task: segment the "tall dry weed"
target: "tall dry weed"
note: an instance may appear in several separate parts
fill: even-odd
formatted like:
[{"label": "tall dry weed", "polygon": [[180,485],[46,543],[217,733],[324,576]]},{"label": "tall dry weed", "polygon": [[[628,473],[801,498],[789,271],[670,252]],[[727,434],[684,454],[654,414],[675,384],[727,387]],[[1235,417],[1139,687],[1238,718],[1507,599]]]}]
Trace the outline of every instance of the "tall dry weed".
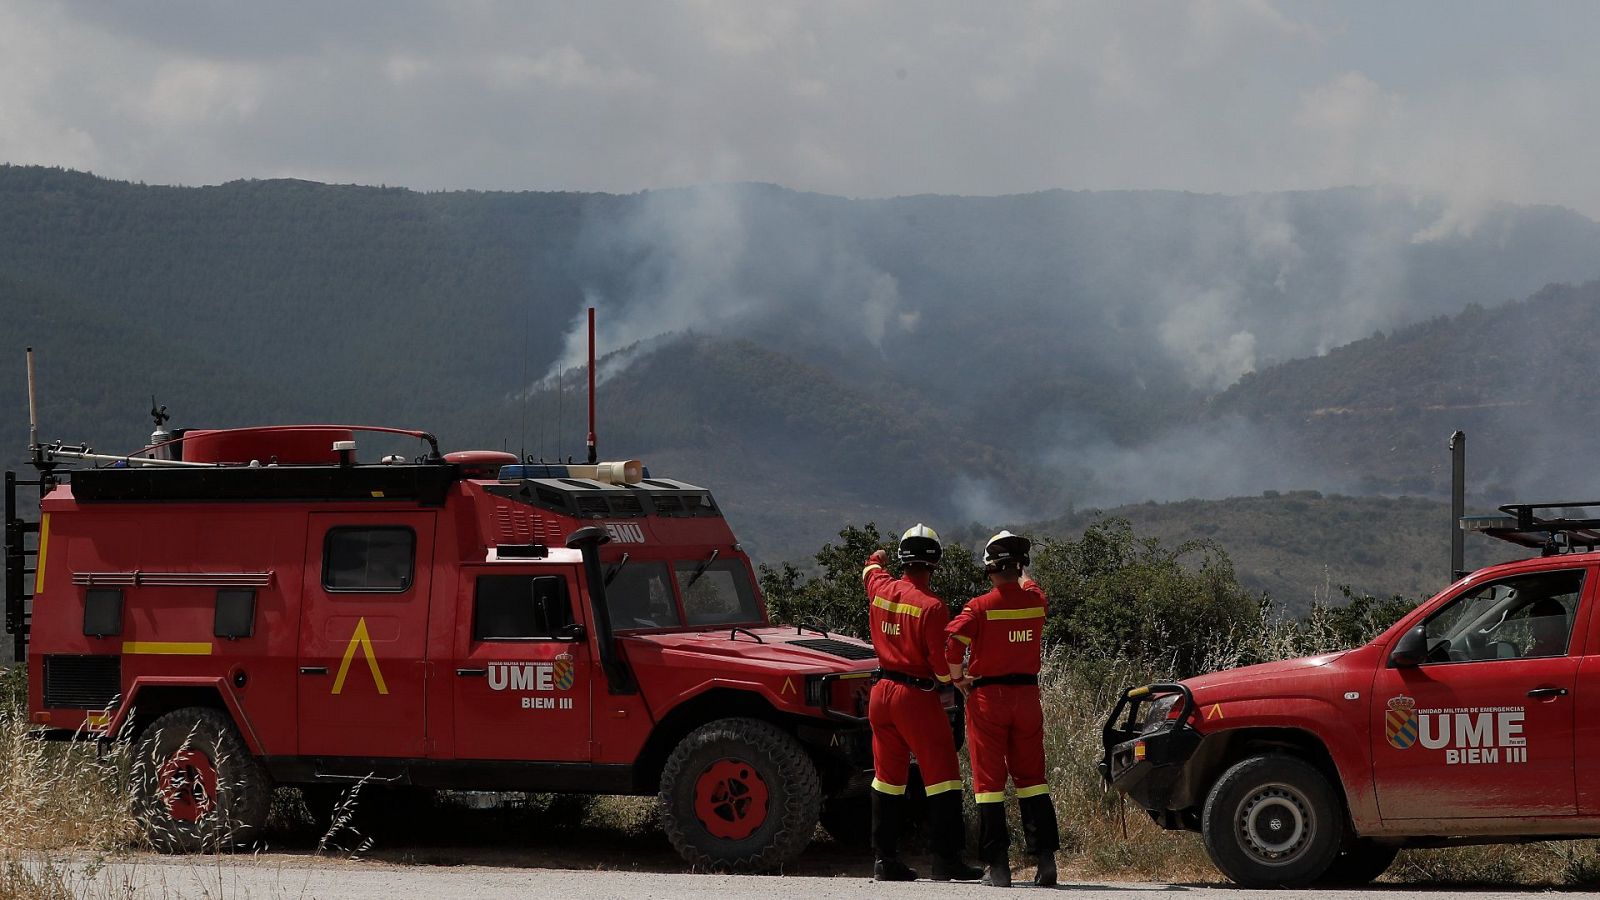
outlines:
[{"label": "tall dry weed", "polygon": [[137,834],[126,800],[124,776],[126,753],[124,745],[114,744],[106,749],[94,742],[40,741],[28,720],[25,704],[20,697],[21,670],[13,670],[0,676],[6,683],[0,694],[0,851],[76,849],[106,850],[128,844]]}]

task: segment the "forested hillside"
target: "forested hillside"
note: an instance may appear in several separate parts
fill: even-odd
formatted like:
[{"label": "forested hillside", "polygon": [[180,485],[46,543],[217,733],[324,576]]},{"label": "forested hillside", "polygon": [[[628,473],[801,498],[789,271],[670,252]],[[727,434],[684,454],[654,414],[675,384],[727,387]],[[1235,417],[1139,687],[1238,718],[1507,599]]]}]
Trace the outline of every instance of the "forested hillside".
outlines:
[{"label": "forested hillside", "polygon": [[[1131,505],[1103,511],[1091,510],[1031,526],[1031,534],[1072,539],[1106,516],[1128,520],[1140,536],[1155,538],[1170,548],[1195,540],[1214,542],[1228,552],[1241,586],[1255,594],[1267,593],[1281,608],[1296,615],[1304,614],[1314,602],[1339,603],[1342,587],[1381,598],[1399,594],[1412,600],[1426,599],[1449,583],[1450,513],[1448,502],[1411,497],[1350,497],[1309,491],[1271,492],[1263,496]],[[1466,562],[1469,569],[1528,555],[1515,545],[1471,534],[1466,540]],[[1490,512],[1496,504],[1473,498],[1468,512]]]},{"label": "forested hillside", "polygon": [[1366,490],[1442,494],[1450,475],[1443,442],[1457,428],[1467,430],[1469,484],[1497,502],[1595,499],[1600,493],[1600,479],[1584,461],[1600,454],[1600,439],[1592,425],[1600,412],[1600,396],[1592,388],[1593,337],[1600,328],[1600,281],[1577,285],[1552,285],[1525,300],[1487,309],[1474,304],[1456,316],[1439,318],[1349,344],[1320,357],[1294,361],[1249,374],[1210,404],[1215,416],[1244,416],[1291,436],[1286,451],[1304,455]]},{"label": "forested hillside", "polygon": [[[202,188],[140,186],[57,169],[0,166],[0,387],[0,441],[17,461],[25,438],[21,347],[38,347],[44,435],[131,450],[143,438],[152,393],[186,426],[341,419],[431,427],[449,447],[508,447],[551,458],[581,452],[579,379],[552,377],[579,360],[581,309],[601,308],[601,447],[717,488],[747,543],[765,560],[806,555],[846,521],[924,519],[944,526],[1046,519],[1089,506],[1278,490],[1436,487],[1441,443],[1456,417],[1399,414],[1358,429],[1323,411],[1330,382],[1351,384],[1353,410],[1381,406],[1412,353],[1385,356],[1367,336],[1382,329],[1389,345],[1453,325],[1437,317],[1496,317],[1483,334],[1517,333],[1513,319],[1540,302],[1501,306],[1548,283],[1600,276],[1600,226],[1562,208],[1491,208],[1469,229],[1441,230],[1442,200],[1401,191],[1354,189],[1231,197],[1163,192],[1050,192],[1018,196],[850,200],[751,184],[629,194],[418,192],[293,181],[243,181]],[[1519,394],[1495,394],[1505,358],[1472,353],[1477,405],[1581,388],[1539,353],[1514,361]],[[1417,430],[1416,441],[1377,460],[1389,428]],[[1318,367],[1358,361],[1335,379]]]}]

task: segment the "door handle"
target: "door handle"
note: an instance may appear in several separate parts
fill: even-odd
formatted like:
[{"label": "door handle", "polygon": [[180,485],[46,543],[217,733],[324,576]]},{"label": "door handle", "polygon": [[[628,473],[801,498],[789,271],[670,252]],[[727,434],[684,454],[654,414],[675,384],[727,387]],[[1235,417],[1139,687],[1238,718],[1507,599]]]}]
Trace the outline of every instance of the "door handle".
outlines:
[{"label": "door handle", "polygon": [[1552,698],[1564,696],[1568,695],[1568,689],[1557,687],[1542,687],[1529,690],[1526,697],[1533,698]]},{"label": "door handle", "polygon": [[329,670],[327,666],[302,666],[298,669],[301,675],[327,675]]},{"label": "door handle", "polygon": [[456,675],[463,677],[482,677],[487,675],[487,668],[456,668]]}]

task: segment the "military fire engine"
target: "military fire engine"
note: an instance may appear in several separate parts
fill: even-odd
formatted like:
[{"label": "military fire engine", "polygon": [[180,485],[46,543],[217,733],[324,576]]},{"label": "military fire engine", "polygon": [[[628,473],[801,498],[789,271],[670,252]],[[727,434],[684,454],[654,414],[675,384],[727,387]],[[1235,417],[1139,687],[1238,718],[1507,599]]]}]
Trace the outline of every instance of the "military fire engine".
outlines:
[{"label": "military fire engine", "polygon": [[[870,644],[811,628],[770,624],[748,560],[708,489],[650,473],[637,462],[537,465],[501,451],[441,453],[432,434],[408,429],[313,425],[162,432],[145,447],[124,457],[33,440],[37,480],[5,476],[7,626],[28,669],[31,721],[51,734],[130,738],[136,746],[133,792],[138,817],[155,847],[174,852],[238,846],[262,828],[273,786],[365,784],[447,789],[660,795],[663,827],[682,857],[698,866],[743,871],[773,870],[795,859],[818,825],[860,831],[871,764],[865,702],[876,659]],[[357,440],[417,439],[419,456],[361,460]],[[40,487],[38,521],[19,514],[18,485]]]},{"label": "military fire engine", "polygon": [[[1128,689],[1104,724],[1102,775],[1166,828],[1199,831],[1210,858],[1222,873],[1241,885],[1260,887],[1366,883],[1384,873],[1401,848],[1514,842],[1600,836],[1600,783],[1585,774],[1600,732],[1600,579],[1600,519],[1583,513],[1600,502],[1506,505],[1499,515],[1462,517],[1458,455],[1454,582],[1363,647],[1323,656],[1269,663]],[[1461,573],[1459,536],[1472,530],[1544,552],[1539,556]]]}]

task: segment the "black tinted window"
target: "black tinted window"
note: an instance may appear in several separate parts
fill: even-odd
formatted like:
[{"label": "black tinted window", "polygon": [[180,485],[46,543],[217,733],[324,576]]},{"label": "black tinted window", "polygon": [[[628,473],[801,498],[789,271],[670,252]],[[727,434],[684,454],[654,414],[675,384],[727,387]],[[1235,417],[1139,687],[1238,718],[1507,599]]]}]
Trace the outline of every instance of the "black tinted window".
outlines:
[{"label": "black tinted window", "polygon": [[744,565],[737,561],[730,560],[712,563],[702,569],[699,562],[677,562],[675,570],[688,624],[697,626],[706,625],[760,622],[763,617]]},{"label": "black tinted window", "polygon": [[503,575],[484,575],[476,579],[473,634],[475,640],[519,639],[555,637],[567,626],[574,622],[565,578],[557,576]]},{"label": "black tinted window", "polygon": [[222,589],[217,591],[214,615],[214,636],[231,639],[252,637],[256,600],[256,591],[252,589]]},{"label": "black tinted window", "polygon": [[606,597],[613,628],[618,630],[675,627],[681,624],[677,611],[666,563],[628,562],[616,571],[606,587]]},{"label": "black tinted window", "polygon": [[331,591],[397,592],[407,590],[413,581],[415,535],[410,528],[390,527],[348,527],[331,529],[326,537],[323,577],[323,587]]},{"label": "black tinted window", "polygon": [[123,593],[121,589],[88,589],[86,593],[84,609],[83,628],[83,635],[98,637],[116,636],[122,634],[123,611]]}]

